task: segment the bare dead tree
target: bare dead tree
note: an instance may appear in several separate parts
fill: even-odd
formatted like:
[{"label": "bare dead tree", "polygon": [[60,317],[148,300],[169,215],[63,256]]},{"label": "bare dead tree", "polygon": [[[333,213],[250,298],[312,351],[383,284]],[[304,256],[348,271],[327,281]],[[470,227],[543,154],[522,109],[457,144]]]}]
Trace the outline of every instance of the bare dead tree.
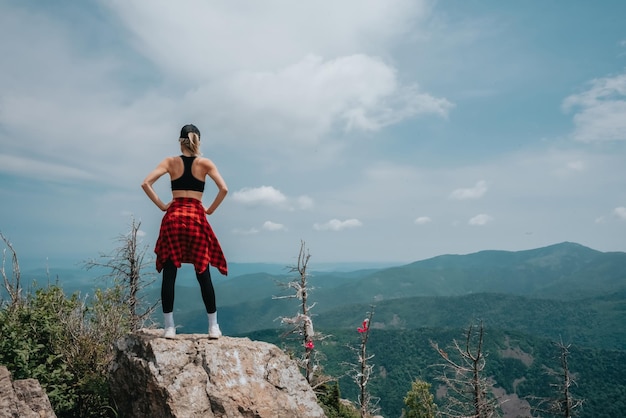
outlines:
[{"label": "bare dead tree", "polygon": [[556,397],[546,398],[540,398],[538,405],[535,409],[536,412],[543,413],[556,417],[571,418],[576,415],[576,409],[583,405],[583,400],[574,397],[571,388],[576,385],[575,380],[570,371],[569,366],[569,357],[571,344],[564,344],[563,341],[553,342],[559,351],[559,369],[555,370],[546,367],[546,373],[556,382],[550,384],[556,394]]},{"label": "bare dead tree", "polygon": [[456,418],[490,418],[498,416],[498,400],[491,397],[491,383],[483,374],[486,362],[483,346],[484,336],[484,328],[481,321],[478,331],[478,335],[475,335],[474,327],[470,326],[466,332],[464,345],[453,339],[452,347],[453,355],[452,357],[436,343],[431,341],[431,345],[440,355],[444,362],[438,365],[442,367],[442,374],[439,380],[444,386],[447,392],[445,409],[441,411],[444,416]]},{"label": "bare dead tree", "polygon": [[361,340],[358,347],[348,347],[357,354],[358,363],[354,364],[347,364],[350,368],[348,375],[352,378],[359,388],[358,403],[361,416],[363,418],[373,415],[378,411],[379,398],[372,397],[368,389],[368,385],[372,376],[374,365],[369,362],[375,355],[367,353],[367,344],[369,340],[371,325],[375,307],[372,304],[370,312],[367,315],[361,326],[357,328]]},{"label": "bare dead tree", "polygon": [[[141,222],[132,218],[129,232],[118,237],[119,246],[110,254],[100,254],[100,260],[91,259],[84,264],[88,270],[93,268],[100,267],[106,268],[110,272],[105,276],[111,278],[115,284],[120,284],[125,291],[125,302],[128,308],[130,328],[134,330],[141,328],[154,311],[159,301],[149,304],[144,304],[140,292],[154,282],[154,273],[145,273],[148,263],[145,258],[148,250],[147,246],[140,247],[139,233]],[[141,306],[148,306],[143,311],[139,311]]]},{"label": "bare dead tree", "polygon": [[[3,251],[3,255],[1,272],[3,280],[3,285],[9,297],[9,306],[15,306],[23,302],[21,282],[21,276],[17,254],[10,241],[0,231],[0,236],[6,247]],[[6,269],[7,251],[9,251],[11,260],[11,273],[7,273]]]},{"label": "bare dead tree", "polygon": [[289,267],[290,273],[296,273],[296,277],[292,280],[286,283],[279,283],[279,286],[293,291],[293,293],[285,296],[273,296],[273,299],[296,299],[300,300],[299,312],[295,315],[291,317],[280,317],[281,323],[290,327],[281,335],[281,338],[286,338],[290,335],[296,335],[298,339],[302,342],[304,352],[301,357],[297,360],[300,366],[303,370],[308,383],[315,387],[328,382],[328,378],[321,381],[315,381],[314,377],[319,366],[316,361],[315,341],[323,339],[327,337],[314,331],[312,318],[310,312],[316,303],[309,305],[309,292],[314,289],[308,285],[308,264],[311,256],[303,240],[301,243],[296,265]]}]

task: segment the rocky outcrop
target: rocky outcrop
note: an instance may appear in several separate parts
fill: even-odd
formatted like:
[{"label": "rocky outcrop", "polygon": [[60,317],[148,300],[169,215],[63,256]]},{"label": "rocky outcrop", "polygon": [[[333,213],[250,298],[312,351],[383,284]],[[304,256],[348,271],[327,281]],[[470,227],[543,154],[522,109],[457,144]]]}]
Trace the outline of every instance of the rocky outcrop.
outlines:
[{"label": "rocky outcrop", "polygon": [[141,330],[127,336],[116,343],[116,353],[111,369],[111,379],[112,393],[117,407],[122,416],[130,418],[137,417],[188,418],[201,417],[238,418],[264,418],[325,417],[315,395],[295,364],[284,352],[274,345],[245,338],[223,337],[217,340],[210,340],[203,334],[177,335],[175,339],[161,338],[162,330]]},{"label": "rocky outcrop", "polygon": [[0,418],[56,418],[48,397],[41,387],[38,381],[34,379],[25,379],[12,381],[11,374],[6,367],[0,365]]}]

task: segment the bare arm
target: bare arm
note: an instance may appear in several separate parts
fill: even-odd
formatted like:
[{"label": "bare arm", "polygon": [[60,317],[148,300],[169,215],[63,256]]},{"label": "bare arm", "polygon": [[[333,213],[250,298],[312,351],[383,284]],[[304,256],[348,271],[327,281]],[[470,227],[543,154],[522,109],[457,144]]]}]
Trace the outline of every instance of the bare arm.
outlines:
[{"label": "bare arm", "polygon": [[170,203],[165,204],[158,196],[153,188],[153,184],[162,176],[168,172],[168,159],[165,159],[151,172],[147,176],[142,183],[141,187],[150,199],[157,207],[163,211],[166,211],[170,204]]},{"label": "bare arm", "polygon": [[209,216],[217,209],[224,199],[228,193],[228,189],[226,184],[224,180],[221,176],[217,168],[213,162],[207,159],[206,161],[207,167],[207,174],[215,183],[218,189],[218,192],[213,202],[205,211]]}]

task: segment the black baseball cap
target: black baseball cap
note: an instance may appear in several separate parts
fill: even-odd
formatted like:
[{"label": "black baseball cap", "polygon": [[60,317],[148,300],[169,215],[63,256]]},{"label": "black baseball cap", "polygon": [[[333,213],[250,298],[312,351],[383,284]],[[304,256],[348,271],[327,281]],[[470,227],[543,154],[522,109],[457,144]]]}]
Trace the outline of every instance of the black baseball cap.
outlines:
[{"label": "black baseball cap", "polygon": [[191,124],[184,125],[181,130],[180,137],[181,138],[188,138],[188,134],[194,132],[192,133],[196,133],[199,138],[201,135],[199,130],[195,125]]}]

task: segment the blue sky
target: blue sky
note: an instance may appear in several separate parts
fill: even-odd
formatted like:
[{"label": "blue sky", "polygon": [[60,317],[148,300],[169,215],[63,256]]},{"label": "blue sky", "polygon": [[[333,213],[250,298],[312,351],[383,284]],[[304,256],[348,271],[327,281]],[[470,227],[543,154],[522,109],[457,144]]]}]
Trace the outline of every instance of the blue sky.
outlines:
[{"label": "blue sky", "polygon": [[[603,251],[626,251],[626,2],[615,0],[596,2],[570,0],[510,2],[494,1],[359,0],[303,2],[284,1],[147,1],[43,1],[2,2],[0,6],[0,231],[11,240],[21,258],[54,265],[57,260],[83,260],[112,250],[134,217],[141,221],[144,244],[153,247],[162,214],[143,194],[139,183],[165,156],[179,154],[177,138],[181,125],[194,122],[202,132],[202,153],[216,163],[231,190],[224,204],[209,218],[231,262],[293,263],[303,239],[315,262],[410,262],[442,254],[463,254],[487,249],[524,250],[570,240]],[[163,178],[155,187],[164,200],[168,199],[169,183]],[[215,192],[209,184],[204,203],[209,204]]]}]

